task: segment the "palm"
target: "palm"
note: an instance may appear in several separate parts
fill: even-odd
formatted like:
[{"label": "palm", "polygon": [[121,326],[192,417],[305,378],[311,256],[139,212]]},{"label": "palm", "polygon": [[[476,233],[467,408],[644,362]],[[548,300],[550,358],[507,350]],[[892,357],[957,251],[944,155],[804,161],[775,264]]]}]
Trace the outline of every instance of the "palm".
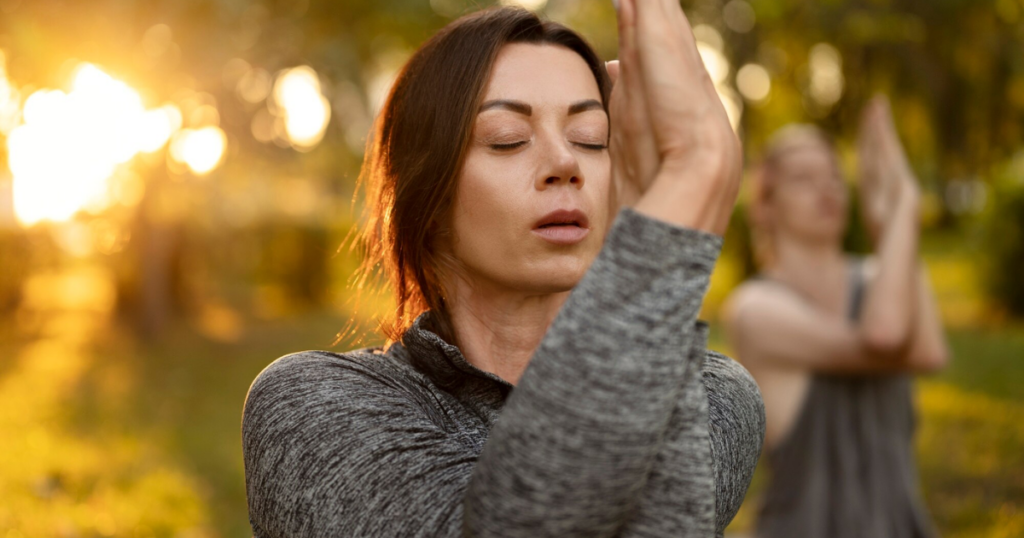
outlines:
[{"label": "palm", "polygon": [[876,97],[870,101],[863,112],[859,140],[860,180],[859,184],[863,209],[862,216],[871,235],[876,241],[892,215],[899,197],[906,192],[915,193],[917,188],[915,178],[897,134],[888,100],[883,97]]},{"label": "palm", "polygon": [[734,201],[742,165],[740,146],[712,82],[705,69],[687,20],[676,0],[621,0],[619,11],[620,60],[608,66],[614,82],[610,103],[612,173],[621,203],[631,204],[651,186],[656,176],[667,170],[682,181],[707,182],[694,187],[714,186],[719,198],[708,211],[715,223],[712,228],[723,232]]}]

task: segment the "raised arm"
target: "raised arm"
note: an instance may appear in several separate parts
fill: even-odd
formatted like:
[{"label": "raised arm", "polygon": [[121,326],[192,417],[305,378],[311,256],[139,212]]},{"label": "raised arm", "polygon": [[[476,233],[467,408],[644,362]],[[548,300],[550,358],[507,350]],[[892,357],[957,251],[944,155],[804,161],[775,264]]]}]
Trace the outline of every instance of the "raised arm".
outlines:
[{"label": "raised arm", "polygon": [[[638,502],[671,419],[696,447],[687,463],[696,480],[675,483],[683,491],[673,498],[707,504],[711,461],[706,449],[706,406],[676,404],[702,398],[694,356],[695,321],[738,189],[741,160],[740,146],[701,60],[686,18],[676,0],[621,0],[619,9],[620,51],[611,103],[613,175],[621,203],[637,202],[622,211],[600,255],[560,311],[507,404],[482,453],[466,498],[466,523],[471,536],[614,536]],[[714,526],[714,511],[695,509],[679,528],[658,526],[699,537]],[[704,421],[705,430],[689,431],[687,425]]]},{"label": "raised arm", "polygon": [[946,361],[945,342],[932,295],[917,256],[919,229],[918,214],[919,194],[894,128],[887,102],[876,98],[865,110],[860,147],[866,211],[865,222],[875,241],[877,254],[872,258],[860,319],[856,322],[824,315],[812,305],[782,286],[768,283],[747,284],[735,293],[726,307],[725,321],[740,356],[761,363],[812,369],[818,371],[862,373],[872,372],[933,371]]},{"label": "raised arm", "polygon": [[699,373],[696,362],[679,355],[695,336],[695,321],[721,241],[717,236],[656,221],[625,207],[620,214],[600,255],[561,309],[504,408],[482,452],[465,497],[466,528],[468,536],[613,536],[636,504],[681,391]]},{"label": "raised arm", "polygon": [[864,300],[859,327],[865,345],[872,354],[899,361],[905,355],[917,314],[918,274],[919,212],[920,196],[916,181],[897,135],[888,102],[884,97],[876,97],[864,109],[860,138],[861,185],[875,186],[864,189],[869,200],[885,200],[873,204],[883,206],[875,226],[873,219],[865,223],[875,237],[877,270],[870,280]]}]

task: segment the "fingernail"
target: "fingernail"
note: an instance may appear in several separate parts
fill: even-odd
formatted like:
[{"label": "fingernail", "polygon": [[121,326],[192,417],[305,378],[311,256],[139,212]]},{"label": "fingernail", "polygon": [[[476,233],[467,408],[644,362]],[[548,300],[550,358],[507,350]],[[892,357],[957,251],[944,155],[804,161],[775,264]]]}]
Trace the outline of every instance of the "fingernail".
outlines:
[{"label": "fingernail", "polygon": [[616,11],[619,11],[619,0],[612,0],[612,2]]}]

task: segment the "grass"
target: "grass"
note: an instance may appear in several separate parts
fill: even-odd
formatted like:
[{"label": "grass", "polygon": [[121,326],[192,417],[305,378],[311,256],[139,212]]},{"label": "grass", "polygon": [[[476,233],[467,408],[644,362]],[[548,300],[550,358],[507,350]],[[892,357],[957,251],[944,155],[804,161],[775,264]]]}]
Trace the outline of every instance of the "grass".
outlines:
[{"label": "grass", "polygon": [[0,535],[6,538],[115,536],[204,538],[252,536],[247,517],[239,421],[248,386],[263,367],[282,354],[309,348],[327,349],[344,320],[336,315],[320,313],[273,321],[248,320],[234,335],[239,341],[230,344],[200,335],[208,332],[184,324],[173,327],[157,341],[142,343],[111,319],[108,311],[75,305],[42,304],[0,324],[0,433],[5,457],[0,459]]}]

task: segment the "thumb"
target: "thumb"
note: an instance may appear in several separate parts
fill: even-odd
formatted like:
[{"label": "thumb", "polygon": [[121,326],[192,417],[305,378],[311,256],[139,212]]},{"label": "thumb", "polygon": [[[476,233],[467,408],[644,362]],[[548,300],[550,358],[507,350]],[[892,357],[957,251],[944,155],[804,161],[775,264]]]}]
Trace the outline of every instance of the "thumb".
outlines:
[{"label": "thumb", "polygon": [[619,60],[610,60],[612,61],[605,62],[605,65],[613,86],[616,82],[619,76],[620,69],[619,68]]}]

